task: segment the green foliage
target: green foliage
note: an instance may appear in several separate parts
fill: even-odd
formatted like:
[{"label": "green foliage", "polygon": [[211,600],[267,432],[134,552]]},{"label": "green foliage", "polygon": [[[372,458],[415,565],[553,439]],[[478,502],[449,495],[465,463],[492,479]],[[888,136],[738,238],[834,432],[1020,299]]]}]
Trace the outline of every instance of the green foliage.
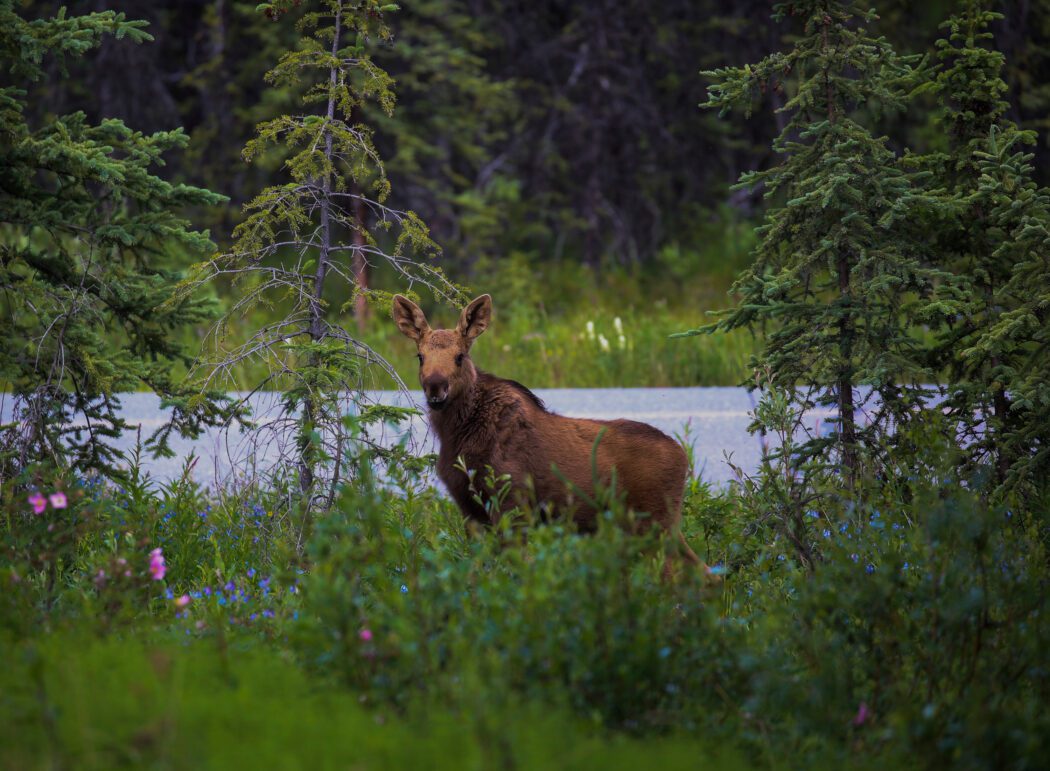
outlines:
[{"label": "green foliage", "polygon": [[[202,389],[215,378],[229,385],[232,375],[245,374],[247,361],[261,364],[263,374],[257,382],[236,384],[251,390],[270,389],[284,392],[278,422],[295,415],[296,451],[282,456],[271,474],[284,479],[294,467],[304,498],[314,507],[330,501],[342,472],[343,414],[361,402],[361,393],[376,367],[401,382],[382,356],[345,330],[339,320],[355,302],[360,316],[367,292],[366,265],[381,259],[397,273],[400,281],[419,282],[447,300],[458,299],[458,292],[428,260],[437,251],[423,223],[413,213],[386,206],[390,184],[372,138],[372,129],[362,122],[364,105],[373,104],[389,116],[394,106],[393,80],[373,60],[370,51],[390,38],[385,15],[395,7],[374,2],[332,0],[305,14],[298,23],[302,36],[297,49],[285,53],[266,78],[275,87],[301,91],[306,113],[281,115],[262,123],[243,151],[249,162],[275,147],[282,151],[288,182],[267,187],[246,206],[246,219],[234,230],[234,248],[201,265],[185,290],[229,275],[240,299],[213,333],[218,358],[199,374]],[[231,318],[242,317],[261,305],[269,311],[261,327],[244,331],[243,339],[227,342]],[[277,19],[291,6],[263,4],[260,9]],[[426,255],[421,262],[411,259],[412,252]]]},{"label": "green foliage", "polygon": [[634,739],[601,734],[570,714],[541,705],[520,704],[511,709],[453,713],[418,704],[407,719],[389,719],[360,705],[355,695],[307,675],[285,657],[256,646],[243,646],[227,659],[215,646],[186,647],[167,637],[98,640],[65,633],[17,646],[0,644],[7,660],[16,663],[0,672],[0,686],[6,695],[0,706],[0,765],[30,769],[68,763],[84,769],[140,768],[151,764],[177,769],[226,768],[260,766],[299,769],[352,766],[373,769],[482,769],[511,766],[522,769],[568,769],[599,766],[608,769],[633,769],[652,762],[669,769],[694,768],[706,759],[720,769],[747,768],[745,763],[707,741],[684,735],[655,739]]},{"label": "green foliage", "polygon": [[404,704],[423,693],[465,709],[509,693],[566,705],[605,724],[636,730],[682,726],[683,714],[697,717],[716,702],[730,642],[705,600],[700,575],[691,573],[675,584],[659,581],[659,560],[638,557],[639,551],[653,553],[654,545],[626,535],[617,520],[623,513],[608,512],[595,538],[574,537],[560,524],[529,531],[527,546],[516,543],[515,526],[506,521],[504,530],[463,544],[461,523],[446,514],[435,533],[432,509],[409,497],[402,505],[368,484],[345,492],[336,510],[319,525],[309,551],[313,569],[305,585],[305,610],[316,619],[308,660],[323,671],[337,673],[375,700]]},{"label": "green foliage", "polygon": [[944,25],[949,36],[937,43],[940,62],[934,85],[943,108],[942,122],[951,140],[947,152],[922,159],[931,174],[930,186],[951,200],[952,216],[935,223],[933,261],[953,274],[938,290],[936,319],[941,326],[931,357],[937,369],[947,373],[946,406],[962,439],[969,469],[989,467],[1001,491],[1021,486],[1030,491],[1046,461],[1047,415],[1041,408],[1047,397],[1040,372],[1048,366],[1044,347],[1039,341],[1046,335],[1045,293],[1043,283],[1046,224],[1050,216],[1047,194],[1033,182],[1032,153],[1021,149],[1036,142],[1035,132],[1021,130],[1006,116],[1009,105],[1002,98],[1009,88],[1003,79],[1004,56],[991,47],[993,36],[988,30],[1002,15],[985,10],[981,2],[970,2]]},{"label": "green foliage", "polygon": [[[955,458],[932,431],[913,439],[919,462],[897,468],[889,479],[863,479],[849,499],[831,476],[809,476],[799,489],[820,501],[794,521],[769,478],[754,490],[716,491],[695,480],[687,490],[685,530],[701,552],[724,559],[725,583],[713,590],[686,572],[669,581],[659,578],[660,543],[628,535],[615,523],[627,514],[613,505],[595,536],[579,536],[560,524],[508,518],[497,532],[466,536],[459,513],[425,484],[425,467],[394,456],[385,464],[360,442],[346,461],[360,466],[327,515],[315,521],[278,511],[279,491],[214,500],[186,479],[161,490],[140,477],[123,488],[46,479],[45,491],[66,487],[69,506],[33,514],[23,496],[6,495],[0,526],[0,644],[5,653],[0,706],[5,761],[88,756],[107,768],[161,758],[171,764],[220,764],[233,755],[230,728],[268,743],[275,758],[335,725],[385,730],[443,736],[446,724],[487,759],[547,762],[552,733],[524,715],[553,715],[568,741],[669,753],[698,735],[757,767],[1030,767],[1046,754],[1050,622],[1046,610],[1046,523],[1039,507],[989,507],[981,492],[944,487]],[[762,407],[770,424],[791,419],[789,399]],[[370,742],[333,743],[317,753],[368,753]],[[164,577],[154,577],[151,552],[159,546],[167,562]],[[785,476],[775,457],[762,472]],[[296,698],[296,720],[288,721],[287,698]]]},{"label": "green foliage", "polygon": [[1041,488],[1050,465],[1050,347],[1050,286],[1047,257],[1050,242],[1050,192],[1031,181],[1031,154],[1017,149],[1023,134],[1000,138],[993,129],[988,141],[988,150],[979,154],[982,193],[988,196],[990,229],[1004,235],[991,258],[1011,264],[1011,272],[996,288],[990,300],[998,312],[982,324],[980,336],[960,354],[972,366],[974,362],[991,362],[991,388],[1009,408],[1007,413],[999,402],[987,414],[996,416],[989,423],[989,432],[999,448],[1003,484],[1029,492]]},{"label": "green foliage", "polygon": [[997,145],[1034,142],[1031,132],[1021,132],[1004,116],[1009,105],[1001,98],[1008,88],[1002,78],[1004,55],[989,47],[993,38],[987,28],[1002,15],[984,10],[981,3],[969,2],[961,13],[943,24],[949,36],[936,42],[939,62],[932,84],[943,109],[940,121],[949,139],[948,151],[921,159],[932,173],[929,185],[952,202],[951,216],[935,223],[933,261],[952,273],[952,279],[937,288],[938,337],[930,355],[937,370],[948,372],[946,404],[965,442],[971,469],[990,462],[1001,484],[1011,464],[1011,451],[1006,448],[1005,435],[1021,416],[1011,410],[1006,385],[1018,355],[1002,347],[983,356],[973,346],[1010,306],[1004,306],[1000,290],[1013,273],[1015,257],[1009,249],[1000,248],[1010,236],[991,215],[1003,193],[995,183],[996,173],[982,159],[990,148],[998,155]]},{"label": "green foliage", "polygon": [[[912,330],[925,313],[923,300],[941,274],[922,262],[916,213],[934,207],[889,147],[862,122],[870,115],[895,111],[904,107],[913,72],[908,60],[897,56],[888,41],[867,31],[874,14],[852,2],[811,1],[777,4],[777,19],[800,16],[805,28],[790,50],[769,55],[756,64],[707,72],[714,80],[706,106],[725,112],[737,106],[750,111],[756,90],[774,89],[788,94],[782,110],[789,116],[774,147],[784,160],[770,169],[742,176],[741,185],[764,185],[765,196],[774,202],[759,233],[753,264],[734,285],[741,302],[718,322],[695,332],[729,331],[741,327],[768,329],[763,348],[753,363],[756,371],[769,370],[771,381],[782,387],[804,386],[800,403],[807,408],[835,405],[839,416],[835,431],[829,437],[815,437],[798,450],[806,455],[833,456],[851,485],[857,480],[861,453],[872,449],[892,428],[908,422],[926,392],[921,384],[932,379]],[[860,426],[856,413],[867,409],[874,417]]]},{"label": "green foliage", "polygon": [[[4,191],[0,226],[0,279],[4,333],[0,346],[0,387],[14,398],[0,431],[0,479],[8,480],[37,461],[116,475],[114,438],[130,428],[119,415],[118,392],[146,387],[160,394],[164,403],[174,408],[170,422],[155,433],[150,444],[158,453],[167,453],[172,430],[193,435],[229,416],[225,396],[208,388],[200,394],[186,388],[174,371],[192,358],[177,336],[185,326],[202,322],[215,313],[215,301],[194,294],[173,298],[172,285],[181,277],[177,266],[189,255],[211,249],[208,233],[197,231],[177,213],[191,206],[213,206],[225,199],[206,190],[167,182],[153,173],[167,152],[184,147],[188,138],[179,130],[144,135],[111,118],[93,126],[82,113],[65,114],[35,129],[24,116],[29,93],[9,85],[0,89],[0,187]],[[43,76],[44,56],[83,55],[108,35],[140,43],[150,39],[139,23],[111,10],[67,19],[63,10],[55,18],[25,21],[7,0],[0,4],[0,50],[5,68],[22,81],[36,84]]]}]

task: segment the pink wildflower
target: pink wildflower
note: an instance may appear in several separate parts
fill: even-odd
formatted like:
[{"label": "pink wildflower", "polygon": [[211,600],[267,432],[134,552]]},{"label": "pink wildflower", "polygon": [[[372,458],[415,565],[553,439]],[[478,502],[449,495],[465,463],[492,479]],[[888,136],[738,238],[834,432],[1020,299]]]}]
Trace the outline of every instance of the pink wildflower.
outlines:
[{"label": "pink wildflower", "polygon": [[163,554],[161,548],[156,548],[150,552],[150,558],[149,571],[152,578],[158,581],[163,579],[166,571],[166,566]]},{"label": "pink wildflower", "polygon": [[364,628],[359,633],[359,637],[362,641],[367,642],[372,641],[373,635],[370,629]]},{"label": "pink wildflower", "polygon": [[54,509],[63,509],[67,507],[67,498],[64,492],[60,491],[56,491],[49,496],[49,498],[51,505]]},{"label": "pink wildflower", "polygon": [[191,597],[187,594],[185,594],[175,599],[175,604],[177,608],[183,608],[187,606],[191,601]]},{"label": "pink wildflower", "polygon": [[46,498],[40,492],[35,492],[29,496],[28,501],[32,508],[35,515],[40,515],[45,511],[47,504]]},{"label": "pink wildflower", "polygon": [[855,726],[861,726],[870,719],[871,713],[869,708],[865,701],[861,701],[857,713],[851,722]]}]

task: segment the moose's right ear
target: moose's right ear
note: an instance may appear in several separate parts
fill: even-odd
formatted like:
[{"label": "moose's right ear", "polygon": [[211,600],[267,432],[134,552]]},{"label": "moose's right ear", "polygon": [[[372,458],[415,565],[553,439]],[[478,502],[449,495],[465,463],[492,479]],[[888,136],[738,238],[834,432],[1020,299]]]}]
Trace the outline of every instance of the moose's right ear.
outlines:
[{"label": "moose's right ear", "polygon": [[402,334],[417,342],[431,329],[423,312],[414,302],[399,294],[394,296],[392,306],[392,316]]}]

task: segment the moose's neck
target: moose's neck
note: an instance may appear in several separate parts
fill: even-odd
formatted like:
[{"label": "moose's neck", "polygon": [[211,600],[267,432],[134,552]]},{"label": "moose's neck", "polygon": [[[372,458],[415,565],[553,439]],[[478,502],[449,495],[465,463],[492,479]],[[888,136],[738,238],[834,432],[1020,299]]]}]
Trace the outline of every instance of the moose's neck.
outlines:
[{"label": "moose's neck", "polygon": [[442,447],[456,448],[470,431],[471,427],[476,425],[476,413],[483,400],[484,387],[481,382],[480,372],[471,365],[471,374],[469,386],[442,409],[438,410],[428,408],[429,419]]}]

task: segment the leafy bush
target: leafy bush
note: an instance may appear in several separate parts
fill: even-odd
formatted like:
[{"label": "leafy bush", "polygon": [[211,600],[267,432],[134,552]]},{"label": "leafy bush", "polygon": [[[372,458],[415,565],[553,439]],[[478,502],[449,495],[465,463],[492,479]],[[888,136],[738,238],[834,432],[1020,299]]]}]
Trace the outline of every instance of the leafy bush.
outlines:
[{"label": "leafy bush", "polygon": [[403,705],[422,694],[460,706],[468,699],[502,699],[505,693],[562,703],[605,724],[633,729],[678,726],[685,715],[697,716],[721,689],[728,644],[727,633],[707,601],[699,575],[687,574],[675,583],[660,581],[655,542],[627,535],[609,511],[594,537],[577,537],[560,523],[529,530],[527,544],[508,528],[464,543],[458,516],[450,511],[437,530],[425,521],[435,509],[404,504],[374,487],[348,489],[338,508],[319,525],[309,551],[312,569],[305,582],[305,610],[315,618],[307,654],[315,667],[338,671],[347,682],[379,700]]}]

